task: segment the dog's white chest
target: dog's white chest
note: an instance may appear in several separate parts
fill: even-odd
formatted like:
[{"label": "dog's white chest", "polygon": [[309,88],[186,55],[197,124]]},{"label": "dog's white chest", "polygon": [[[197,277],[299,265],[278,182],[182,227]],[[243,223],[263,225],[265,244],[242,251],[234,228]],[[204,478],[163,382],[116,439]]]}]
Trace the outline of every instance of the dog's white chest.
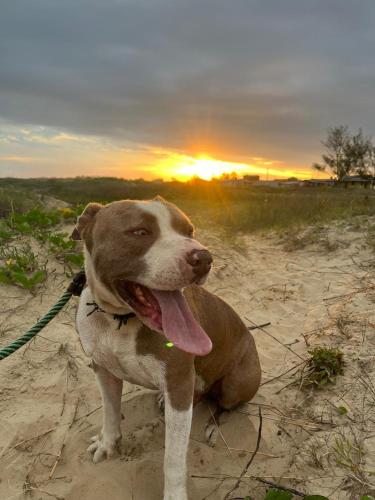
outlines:
[{"label": "dog's white chest", "polygon": [[117,377],[132,383],[152,389],[162,389],[164,384],[164,364],[151,355],[138,355],[137,350],[137,335],[142,325],[137,318],[130,318],[126,324],[118,328],[119,323],[106,313],[98,312],[90,313],[92,306],[87,304],[93,303],[93,299],[90,290],[86,287],[81,296],[77,313],[76,324],[84,352],[99,365],[105,368]]}]

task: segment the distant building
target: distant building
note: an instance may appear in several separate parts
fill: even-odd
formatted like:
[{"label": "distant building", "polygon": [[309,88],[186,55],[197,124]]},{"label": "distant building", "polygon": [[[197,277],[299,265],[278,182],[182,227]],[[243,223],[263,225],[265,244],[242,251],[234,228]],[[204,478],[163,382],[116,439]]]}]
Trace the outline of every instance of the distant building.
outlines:
[{"label": "distant building", "polygon": [[341,181],[334,179],[311,179],[303,181],[305,186],[310,187],[321,187],[340,186],[344,185],[344,187],[357,186],[361,186],[365,188],[374,186],[375,182],[375,177],[366,177],[358,176],[353,176],[344,176]]},{"label": "distant building", "polygon": [[349,187],[350,186],[361,186],[365,188],[366,188],[370,187],[374,185],[374,179],[373,177],[351,176],[344,176],[340,183],[344,184],[345,188]]},{"label": "distant building", "polygon": [[258,182],[259,182],[260,176],[258,175],[244,175],[241,179],[233,177],[230,177],[230,174],[224,174],[219,180],[221,183],[227,186],[233,186],[237,187],[246,185],[250,184],[253,185]]},{"label": "distant building", "polygon": [[276,188],[279,187],[289,188],[294,187],[299,187],[303,186],[303,181],[297,179],[293,180],[289,179],[276,179],[272,180],[260,180],[258,181],[254,184],[255,186],[272,187]]},{"label": "distant building", "polygon": [[328,187],[335,186],[337,182],[333,179],[308,179],[310,180],[305,180],[303,181],[303,185],[307,187]]},{"label": "distant building", "polygon": [[252,183],[256,182],[260,180],[260,176],[258,175],[244,175],[243,177],[243,181],[246,183]]}]

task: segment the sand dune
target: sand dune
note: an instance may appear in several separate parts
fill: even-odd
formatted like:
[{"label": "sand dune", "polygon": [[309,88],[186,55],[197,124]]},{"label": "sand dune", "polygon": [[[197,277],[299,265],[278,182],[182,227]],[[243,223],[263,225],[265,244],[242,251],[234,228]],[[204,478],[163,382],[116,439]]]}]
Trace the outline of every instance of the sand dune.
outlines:
[{"label": "sand dune", "polygon": [[[239,249],[210,232],[198,235],[211,249],[215,256],[215,268],[206,287],[228,301],[250,325],[271,322],[270,326],[253,332],[259,350],[263,372],[263,384],[252,402],[226,416],[214,446],[209,446],[204,440],[204,427],[210,415],[208,403],[200,403],[195,410],[189,451],[190,493],[192,500],[222,499],[233,487],[256,446],[259,425],[258,408],[262,411],[263,422],[260,449],[245,477],[230,498],[249,496],[255,499],[264,499],[265,484],[252,478],[256,477],[294,488],[305,493],[325,494],[332,499],[359,498],[359,494],[374,493],[373,481],[375,442],[373,435],[375,408],[374,370],[375,286],[375,257],[367,246],[365,230],[342,223],[320,230],[305,248],[295,251],[285,251],[285,243],[277,235],[245,237]],[[98,432],[101,425],[100,397],[88,359],[82,352],[74,326],[75,298],[54,321],[28,346],[0,363],[0,496],[2,500],[23,498],[25,489],[34,499],[104,500],[161,500],[163,481],[164,423],[153,392],[128,384],[124,384],[123,405],[123,439],[121,456],[94,466],[86,450],[90,437]],[[49,280],[35,296],[16,287],[0,286],[0,343],[5,344],[25,330],[42,315],[62,292],[68,281],[60,264],[49,258]],[[308,355],[307,350],[316,345],[340,346],[345,355],[346,369],[336,384],[316,393],[298,390],[298,378],[293,371],[283,375],[287,370],[302,363]],[[361,218],[359,226],[365,227],[367,221]]]}]

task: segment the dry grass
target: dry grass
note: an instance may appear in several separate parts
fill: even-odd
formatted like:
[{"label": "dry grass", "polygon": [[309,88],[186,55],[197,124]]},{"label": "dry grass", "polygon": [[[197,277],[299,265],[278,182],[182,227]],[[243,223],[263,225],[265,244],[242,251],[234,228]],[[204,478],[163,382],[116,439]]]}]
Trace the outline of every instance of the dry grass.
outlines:
[{"label": "dry grass", "polygon": [[113,178],[76,178],[74,179],[2,179],[3,188],[11,193],[20,192],[46,194],[74,204],[84,204],[91,201],[108,202],[120,199],[149,199],[159,194],[176,204],[190,215],[198,226],[211,228],[215,226],[232,236],[241,232],[245,233],[273,229],[286,229],[292,227],[321,224],[335,219],[351,218],[357,215],[375,215],[375,193],[358,190],[347,190],[339,188],[314,189],[302,188],[290,189],[243,186],[239,187],[224,186],[217,182],[198,181],[193,183],[167,182],[158,184],[141,180],[129,181]]}]

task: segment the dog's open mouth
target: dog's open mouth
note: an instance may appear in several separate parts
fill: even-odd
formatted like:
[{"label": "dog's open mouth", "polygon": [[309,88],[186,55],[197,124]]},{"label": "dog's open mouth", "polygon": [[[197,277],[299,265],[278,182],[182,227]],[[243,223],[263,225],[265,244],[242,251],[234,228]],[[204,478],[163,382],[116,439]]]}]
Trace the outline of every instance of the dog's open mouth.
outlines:
[{"label": "dog's open mouth", "polygon": [[151,289],[137,283],[128,281],[119,281],[118,291],[123,299],[127,302],[141,320],[145,324],[153,329],[160,331],[176,346],[182,350],[197,355],[206,355],[212,350],[212,344],[210,338],[195,319],[185,298],[180,290],[167,291]]}]

